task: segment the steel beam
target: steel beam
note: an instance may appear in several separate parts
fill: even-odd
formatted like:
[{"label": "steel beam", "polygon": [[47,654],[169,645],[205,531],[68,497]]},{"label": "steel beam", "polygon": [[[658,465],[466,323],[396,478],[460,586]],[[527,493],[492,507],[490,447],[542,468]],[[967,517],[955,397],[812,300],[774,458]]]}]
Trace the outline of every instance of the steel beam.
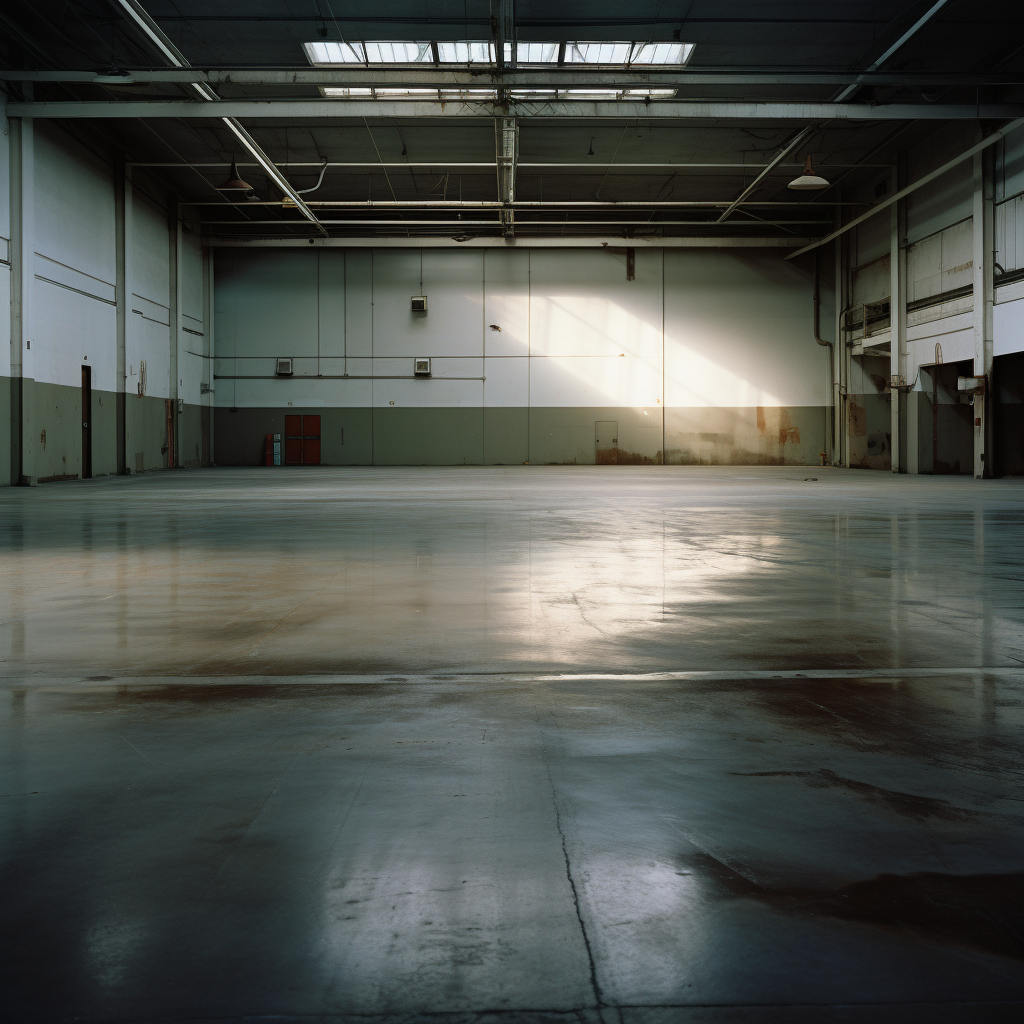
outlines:
[{"label": "steel beam", "polygon": [[[261,69],[256,68],[211,70],[188,67],[130,71],[136,83],[256,86],[323,85],[345,86],[488,87],[522,88],[531,87],[642,87],[652,85],[662,88],[713,85],[767,86],[843,86],[847,85],[922,86],[979,86],[1024,84],[1024,72],[963,73],[942,71],[825,71],[692,68],[548,68],[486,69],[419,67],[373,67]],[[0,81],[91,84],[97,73],[92,71],[0,69]]]},{"label": "steel beam", "polygon": [[[282,192],[293,201],[304,217],[314,225],[325,237],[328,233],[286,178],[242,125],[232,116],[222,113],[217,115],[244,149],[253,157]],[[129,20],[168,61],[177,68],[189,68],[189,62],[157,25],[137,0],[118,0]],[[192,83],[192,87],[204,105],[216,104],[220,101],[217,94],[208,84]]]},{"label": "steel beam", "polygon": [[788,248],[805,244],[809,239],[792,237],[740,237],[702,236],[665,238],[628,238],[605,236],[566,238],[557,237],[539,238],[512,237],[468,238],[460,241],[453,238],[418,238],[400,237],[378,238],[308,238],[304,237],[246,238],[211,236],[204,239],[204,244],[213,247],[299,247],[307,249],[310,245],[335,248],[557,248],[600,248],[624,250],[627,246],[634,249],[719,248]]},{"label": "steel beam", "polygon": [[900,49],[946,5],[947,0],[936,0],[928,10],[879,57],[858,77],[857,81],[851,84],[835,97],[835,102],[842,102],[855,92],[858,88],[867,83],[864,75],[874,72]]},{"label": "steel beam", "polygon": [[753,193],[763,179],[791,152],[819,131],[819,125],[810,125],[796,135],[778,151],[774,159],[768,162],[746,187],[742,190],[740,194],[722,213],[719,218],[719,222],[723,222],[749,195]]},{"label": "steel beam", "polygon": [[174,100],[141,99],[129,101],[46,101],[9,103],[8,116],[67,119],[76,118],[230,118],[295,120],[305,118],[328,119],[343,118],[436,119],[469,118],[491,119],[496,116],[514,116],[525,119],[697,120],[786,121],[861,120],[1006,120],[1024,117],[1024,103],[974,104],[852,104],[781,102],[661,100],[647,103],[628,101],[593,101],[517,102],[501,107],[492,102],[401,100],[221,100],[202,103]]}]

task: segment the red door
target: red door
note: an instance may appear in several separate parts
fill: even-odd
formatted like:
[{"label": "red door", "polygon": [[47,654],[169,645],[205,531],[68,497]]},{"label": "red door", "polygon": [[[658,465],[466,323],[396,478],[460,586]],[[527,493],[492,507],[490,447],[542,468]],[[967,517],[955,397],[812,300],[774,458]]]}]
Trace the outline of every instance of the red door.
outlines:
[{"label": "red door", "polygon": [[319,465],[321,460],[321,436],[320,415],[307,415],[302,417],[303,438],[302,443],[302,463],[308,465]]},{"label": "red door", "polygon": [[320,429],[320,415],[285,415],[285,464],[290,465],[320,465],[320,450],[321,444]]},{"label": "red door", "polygon": [[302,415],[286,415],[285,420],[285,465],[297,465],[302,463]]}]

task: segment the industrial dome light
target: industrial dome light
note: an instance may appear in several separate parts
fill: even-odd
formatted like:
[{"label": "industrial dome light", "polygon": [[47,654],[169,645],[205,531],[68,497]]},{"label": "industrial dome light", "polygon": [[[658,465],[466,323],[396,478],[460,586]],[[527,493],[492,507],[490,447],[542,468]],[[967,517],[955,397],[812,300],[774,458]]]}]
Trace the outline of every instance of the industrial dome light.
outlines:
[{"label": "industrial dome light", "polygon": [[122,86],[137,84],[128,71],[118,68],[114,63],[109,68],[95,75],[92,79],[92,84]]},{"label": "industrial dome light", "polygon": [[806,159],[803,173],[788,184],[789,188],[797,190],[816,190],[828,187],[830,183],[825,179],[815,174],[812,167],[811,158],[808,154]]},{"label": "industrial dome light", "polygon": [[235,160],[233,158],[227,180],[222,184],[217,186],[217,190],[223,192],[238,192],[253,193],[255,189],[249,184],[241,179]]}]

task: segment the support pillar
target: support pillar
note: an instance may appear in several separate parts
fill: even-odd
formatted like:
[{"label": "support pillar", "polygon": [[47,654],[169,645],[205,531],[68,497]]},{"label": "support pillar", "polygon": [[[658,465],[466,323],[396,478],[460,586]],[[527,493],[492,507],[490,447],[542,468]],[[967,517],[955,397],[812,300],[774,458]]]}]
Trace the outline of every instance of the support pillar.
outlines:
[{"label": "support pillar", "polygon": [[35,276],[34,223],[34,123],[32,118],[11,118],[10,123],[10,182],[11,264],[12,271],[10,312],[11,322],[10,360],[11,364],[11,484],[32,485],[37,483],[36,454],[38,439],[34,436],[35,426],[33,394],[34,376],[33,360]]},{"label": "support pillar", "polygon": [[994,261],[994,239],[993,168],[991,149],[973,156],[974,183],[973,202],[973,312],[974,338],[974,375],[984,377],[983,385],[974,394],[974,474],[977,479],[991,476],[994,456],[992,438],[991,391],[993,352]]},{"label": "support pillar", "polygon": [[139,350],[137,342],[137,327],[133,310],[134,279],[133,266],[134,255],[133,222],[134,188],[132,167],[126,167],[123,179],[123,210],[122,255],[123,297],[123,335],[119,339],[121,364],[120,368],[121,384],[120,400],[121,404],[121,429],[119,443],[125,459],[124,473],[135,472],[130,442],[133,405],[129,396],[133,389],[132,370],[139,371],[139,366],[132,364]]},{"label": "support pillar", "polygon": [[115,183],[116,307],[116,359],[115,376],[116,398],[116,471],[119,476],[125,474],[127,465],[126,456],[126,382],[127,374],[126,351],[127,319],[131,314],[130,298],[127,294],[126,254],[130,219],[130,179],[131,169],[125,166],[124,154],[120,153],[115,170]]},{"label": "support pillar", "polygon": [[[906,212],[905,199],[890,206],[890,378],[891,428],[891,468],[894,473],[907,472],[907,398],[906,393],[907,347],[906,331],[907,317],[906,230]],[[902,163],[901,159],[893,168],[892,191],[897,192],[901,186]]]},{"label": "support pillar", "polygon": [[182,247],[182,227],[180,215],[180,205],[176,201],[167,205],[170,211],[168,228],[169,250],[169,358],[169,398],[172,404],[168,442],[168,468],[172,469],[182,464],[180,450],[178,400],[181,396],[179,372],[180,357],[182,277],[181,269]]}]

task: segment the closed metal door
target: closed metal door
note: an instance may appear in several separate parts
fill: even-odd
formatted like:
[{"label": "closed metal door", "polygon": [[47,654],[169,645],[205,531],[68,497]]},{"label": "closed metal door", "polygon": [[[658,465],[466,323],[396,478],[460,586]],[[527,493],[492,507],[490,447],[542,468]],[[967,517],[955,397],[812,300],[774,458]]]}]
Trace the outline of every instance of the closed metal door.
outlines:
[{"label": "closed metal door", "polygon": [[618,436],[617,421],[595,421],[595,462],[599,465],[608,465],[617,464],[618,444]]},{"label": "closed metal door", "polygon": [[285,415],[285,464],[290,465],[319,465],[321,457],[321,415]]},{"label": "closed metal door", "polygon": [[92,477],[92,440],[91,436],[92,410],[91,387],[91,367],[87,365],[82,365],[82,387],[81,391],[82,419],[82,478],[87,479]]}]

